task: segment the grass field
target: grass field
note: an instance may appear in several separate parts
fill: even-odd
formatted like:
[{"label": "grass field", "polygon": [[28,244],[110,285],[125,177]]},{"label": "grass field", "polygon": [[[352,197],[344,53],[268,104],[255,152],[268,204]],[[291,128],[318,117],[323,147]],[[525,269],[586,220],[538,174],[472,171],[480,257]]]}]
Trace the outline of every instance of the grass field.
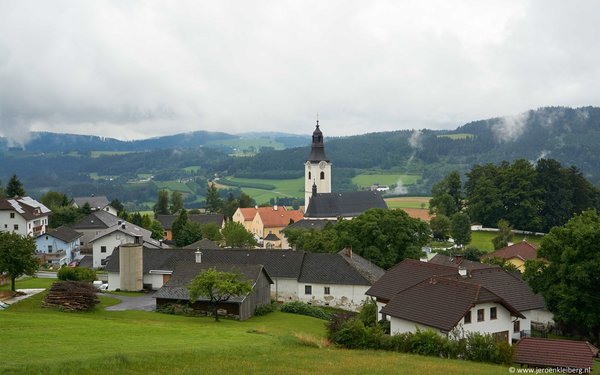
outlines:
[{"label": "grass field", "polygon": [[183,183],[176,181],[156,181],[154,182],[158,189],[164,189],[172,191],[177,191],[185,193],[193,193],[187,185]]},{"label": "grass field", "polygon": [[242,187],[242,191],[250,196],[259,204],[268,203],[271,198],[282,197],[292,197],[301,198],[304,194],[303,178],[301,177],[296,179],[284,179],[280,180],[268,179],[258,179],[236,178],[227,178],[229,180],[240,183],[248,183],[272,185],[276,187],[272,190],[270,190]]},{"label": "grass field", "polygon": [[233,139],[214,141],[209,142],[208,145],[220,145],[230,147],[234,149],[234,152],[230,155],[237,156],[251,156],[255,154],[263,147],[271,147],[277,150],[281,150],[285,148],[284,145],[272,139],[262,138],[240,138],[238,139]]},{"label": "grass field", "polygon": [[507,367],[463,361],[377,351],[345,350],[332,347],[319,348],[302,345],[293,334],[300,333],[322,339],[325,334],[324,321],[308,317],[277,312],[243,322],[224,320],[216,324],[212,318],[192,318],[137,311],[108,312],[103,307],[117,303],[114,298],[101,297],[102,304],[93,312],[72,313],[40,308],[43,293],[20,302],[0,313],[1,332],[3,345],[0,364],[0,373],[5,374],[245,374],[507,374]]},{"label": "grass field", "polygon": [[[497,236],[497,232],[493,232],[474,231],[472,234],[472,239],[469,245],[485,251],[490,252],[494,251],[492,239]],[[527,236],[515,234],[512,242],[515,243],[522,241],[524,239],[533,244],[539,245],[543,237],[538,236],[528,235]]]},{"label": "grass field", "polygon": [[429,209],[429,203],[430,197],[396,197],[392,198],[385,198],[386,203],[387,203],[389,209],[400,208]]}]

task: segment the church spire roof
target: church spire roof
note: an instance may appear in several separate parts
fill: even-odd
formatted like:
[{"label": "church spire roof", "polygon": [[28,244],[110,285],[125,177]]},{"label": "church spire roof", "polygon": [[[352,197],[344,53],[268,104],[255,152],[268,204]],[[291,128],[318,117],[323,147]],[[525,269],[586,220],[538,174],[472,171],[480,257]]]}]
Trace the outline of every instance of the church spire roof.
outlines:
[{"label": "church spire roof", "polygon": [[307,160],[313,162],[325,161],[329,161],[325,154],[324,147],[323,134],[320,129],[319,120],[317,120],[315,129],[312,136],[312,144],[311,151],[309,155]]}]

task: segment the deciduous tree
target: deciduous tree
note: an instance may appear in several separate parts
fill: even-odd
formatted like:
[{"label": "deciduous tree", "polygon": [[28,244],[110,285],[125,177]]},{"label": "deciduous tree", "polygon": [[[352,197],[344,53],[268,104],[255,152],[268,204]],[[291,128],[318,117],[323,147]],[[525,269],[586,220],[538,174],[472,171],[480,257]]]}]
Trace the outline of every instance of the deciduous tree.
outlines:
[{"label": "deciduous tree", "polygon": [[453,215],[451,219],[451,235],[457,245],[465,245],[471,242],[471,224],[469,216],[465,213],[459,212]]},{"label": "deciduous tree", "polygon": [[32,275],[38,270],[39,262],[35,255],[36,245],[34,237],[22,236],[13,232],[0,232],[0,273],[5,272],[8,274],[11,280],[11,290],[15,292],[15,282],[17,278],[23,275]]},{"label": "deciduous tree", "polygon": [[238,296],[244,296],[252,291],[252,286],[249,281],[243,280],[243,276],[235,273],[218,271],[214,268],[209,268],[198,275],[188,286],[190,301],[192,304],[201,297],[208,300],[212,312],[215,318],[215,322],[219,320],[218,313],[218,305],[229,300],[230,298]]},{"label": "deciduous tree", "polygon": [[221,232],[226,247],[252,247],[258,245],[252,233],[247,231],[242,224],[232,221],[228,221],[225,225]]}]

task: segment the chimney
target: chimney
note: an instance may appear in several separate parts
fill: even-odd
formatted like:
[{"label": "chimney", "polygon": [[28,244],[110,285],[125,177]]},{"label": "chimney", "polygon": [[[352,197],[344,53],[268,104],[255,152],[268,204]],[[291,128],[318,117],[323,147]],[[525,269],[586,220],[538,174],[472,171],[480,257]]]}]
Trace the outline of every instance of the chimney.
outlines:
[{"label": "chimney", "polygon": [[352,258],[352,246],[350,246],[346,248],[346,255],[350,258]]},{"label": "chimney", "polygon": [[202,257],[202,253],[198,247],[195,253],[195,259],[196,263],[201,263]]},{"label": "chimney", "polygon": [[428,262],[428,258],[426,257],[422,257],[418,260],[420,260],[420,262],[424,262],[426,263]]},{"label": "chimney", "polygon": [[455,258],[455,263],[458,265],[460,265],[462,261],[462,255],[456,255]]},{"label": "chimney", "polygon": [[462,267],[459,267],[458,270],[459,275],[464,278],[465,277],[467,277],[467,273],[468,273],[466,268]]},{"label": "chimney", "polygon": [[121,227],[122,229],[126,229],[126,225],[124,224],[122,224]]},{"label": "chimney", "polygon": [[118,220],[118,224],[119,226],[124,222],[122,220]]}]

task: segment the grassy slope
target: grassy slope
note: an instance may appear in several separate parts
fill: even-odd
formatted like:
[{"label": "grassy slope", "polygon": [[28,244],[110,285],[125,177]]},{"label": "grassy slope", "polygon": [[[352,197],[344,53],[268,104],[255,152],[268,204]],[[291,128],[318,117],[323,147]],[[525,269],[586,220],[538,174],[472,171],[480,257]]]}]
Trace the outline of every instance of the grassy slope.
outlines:
[{"label": "grassy slope", "polygon": [[150,373],[157,374],[194,374],[199,373],[222,374],[236,373],[359,374],[411,374],[416,373],[449,374],[506,374],[506,367],[394,353],[347,350],[328,348],[319,349],[300,345],[293,335],[296,331],[322,338],[325,333],[324,322],[313,318],[276,312],[263,317],[256,317],[244,322],[226,320],[216,323],[211,318],[188,318],[141,311],[105,312],[102,307],[115,303],[114,298],[102,297],[102,306],[89,313],[69,313],[39,308],[42,294],[23,301],[0,313],[3,341],[11,344],[3,346],[0,373],[81,374],[113,373],[126,374]]},{"label": "grassy slope", "polygon": [[360,188],[365,188],[369,187],[374,184],[384,185],[388,185],[397,184],[400,180],[403,185],[412,185],[422,176],[416,175],[412,175],[388,173],[378,173],[368,174],[360,174],[352,178],[352,183],[356,185]]}]

